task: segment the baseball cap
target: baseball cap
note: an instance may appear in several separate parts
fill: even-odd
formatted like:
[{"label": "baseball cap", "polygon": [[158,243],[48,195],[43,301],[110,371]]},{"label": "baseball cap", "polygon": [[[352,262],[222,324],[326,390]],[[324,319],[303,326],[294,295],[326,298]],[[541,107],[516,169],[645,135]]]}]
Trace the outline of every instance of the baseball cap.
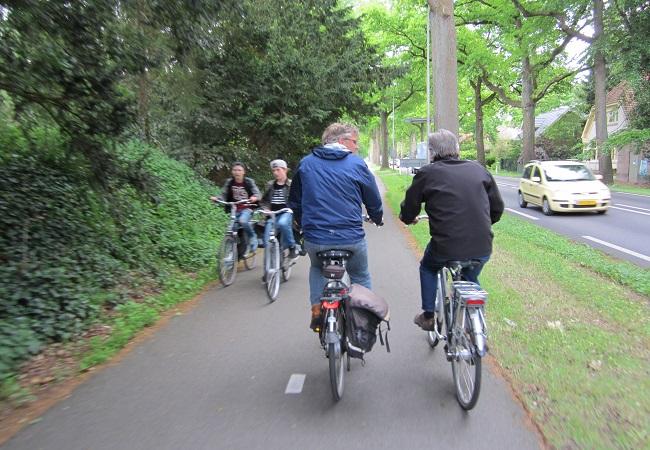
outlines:
[{"label": "baseball cap", "polygon": [[286,169],[288,167],[286,161],[285,161],[281,159],[277,159],[272,161],[271,161],[270,165],[272,169],[279,168],[284,168]]}]

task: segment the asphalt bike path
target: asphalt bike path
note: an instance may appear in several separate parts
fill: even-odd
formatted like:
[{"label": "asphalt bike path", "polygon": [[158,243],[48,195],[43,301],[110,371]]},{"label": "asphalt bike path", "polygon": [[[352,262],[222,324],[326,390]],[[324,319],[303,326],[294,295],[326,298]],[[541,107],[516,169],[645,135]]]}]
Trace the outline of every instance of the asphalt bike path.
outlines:
[{"label": "asphalt bike path", "polygon": [[470,412],[463,411],[456,402],[450,364],[445,360],[441,346],[431,351],[422,332],[411,321],[419,309],[418,257],[410,247],[402,226],[387,210],[384,228],[366,225],[373,290],[387,299],[391,308],[390,354],[378,341],[362,367],[360,360],[352,360],[352,370],[345,373],[345,390],[341,401],[333,402],[329,384],[328,363],[314,333],[309,329],[308,282],[308,257],[300,258],[289,281],[282,284],[278,301],[269,304],[261,280],[261,256],[256,270],[239,272],[234,284],[226,288],[218,286],[204,293],[196,307],[176,317],[147,340],[139,344],[117,364],[107,366],[5,444],[1,450],[226,449],[410,449],[452,448],[457,449],[538,449],[542,443],[520,404],[514,399],[505,381],[484,365],[482,387],[478,405]]}]

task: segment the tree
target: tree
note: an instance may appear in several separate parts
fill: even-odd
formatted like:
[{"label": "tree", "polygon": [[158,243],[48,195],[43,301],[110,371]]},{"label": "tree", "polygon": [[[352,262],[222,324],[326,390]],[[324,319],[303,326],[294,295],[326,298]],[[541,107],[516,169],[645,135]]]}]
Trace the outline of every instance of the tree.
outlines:
[{"label": "tree", "polygon": [[129,71],[126,49],[116,30],[116,1],[60,2],[31,1],[1,2],[5,17],[0,22],[0,88],[8,92],[16,104],[16,110],[46,116],[58,125],[68,137],[68,154],[82,154],[96,181],[103,183],[112,175],[118,175],[120,171],[105,143],[109,139],[119,137],[132,118],[128,95],[120,89],[119,83],[124,73]]},{"label": "tree", "polygon": [[[528,17],[518,8],[516,0],[496,0],[466,3],[460,13],[461,24],[473,26],[491,36],[493,55],[501,59],[501,65],[516,67],[522,72],[515,89],[511,89],[509,85],[496,82],[486,66],[483,70],[483,81],[499,98],[504,104],[521,108],[523,113],[522,147],[522,161],[526,162],[534,158],[534,129],[535,107],[537,103],[560,84],[571,78],[582,69],[568,70],[562,67],[564,49],[572,37],[563,35],[549,25],[555,21],[546,17]],[[570,26],[574,26],[579,18],[574,18]]]}]

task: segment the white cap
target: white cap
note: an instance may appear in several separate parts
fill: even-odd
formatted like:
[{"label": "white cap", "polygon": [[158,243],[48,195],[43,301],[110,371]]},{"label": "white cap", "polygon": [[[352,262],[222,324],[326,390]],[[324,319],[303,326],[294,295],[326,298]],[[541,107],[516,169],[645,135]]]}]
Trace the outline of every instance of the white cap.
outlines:
[{"label": "white cap", "polygon": [[284,168],[286,169],[288,167],[286,161],[285,161],[281,159],[277,159],[272,161],[271,161],[270,165],[272,169],[279,168]]}]

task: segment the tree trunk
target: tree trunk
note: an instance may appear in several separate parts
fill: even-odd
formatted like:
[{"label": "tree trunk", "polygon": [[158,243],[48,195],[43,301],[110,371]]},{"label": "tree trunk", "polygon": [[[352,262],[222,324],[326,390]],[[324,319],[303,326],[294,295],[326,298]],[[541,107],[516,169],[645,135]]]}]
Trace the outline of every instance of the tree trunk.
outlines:
[{"label": "tree trunk", "polygon": [[456,32],[453,11],[453,0],[428,0],[430,8],[431,34],[434,80],[434,130],[446,129],[458,136],[459,128],[458,105],[457,70],[456,39]]},{"label": "tree trunk", "polygon": [[380,152],[380,147],[379,143],[380,139],[380,128],[375,128],[372,133],[372,145],[371,162],[375,165],[380,165],[380,160],[379,156]]},{"label": "tree trunk", "polygon": [[483,116],[483,103],[481,95],[481,79],[479,78],[476,83],[471,82],[471,84],[474,89],[475,122],[475,139],[477,151],[477,156],[478,162],[485,167],[484,129]]},{"label": "tree trunk", "polygon": [[613,172],[611,154],[603,151],[603,145],[608,137],[607,128],[606,105],[606,63],[604,55],[600,47],[602,43],[603,31],[603,0],[594,0],[594,43],[595,47],[594,62],[595,102],[596,151],[599,163],[599,171],[603,178],[603,182],[607,184],[613,184]]},{"label": "tree trunk", "polygon": [[522,138],[522,163],[524,164],[536,158],[534,149],[535,143],[535,103],[533,98],[534,84],[533,75],[529,57],[527,56],[523,58],[522,77],[522,109],[523,115]]},{"label": "tree trunk", "polygon": [[381,121],[380,128],[381,138],[380,142],[381,148],[381,169],[389,169],[388,161],[389,163],[388,146],[387,112],[383,110],[379,112]]}]

